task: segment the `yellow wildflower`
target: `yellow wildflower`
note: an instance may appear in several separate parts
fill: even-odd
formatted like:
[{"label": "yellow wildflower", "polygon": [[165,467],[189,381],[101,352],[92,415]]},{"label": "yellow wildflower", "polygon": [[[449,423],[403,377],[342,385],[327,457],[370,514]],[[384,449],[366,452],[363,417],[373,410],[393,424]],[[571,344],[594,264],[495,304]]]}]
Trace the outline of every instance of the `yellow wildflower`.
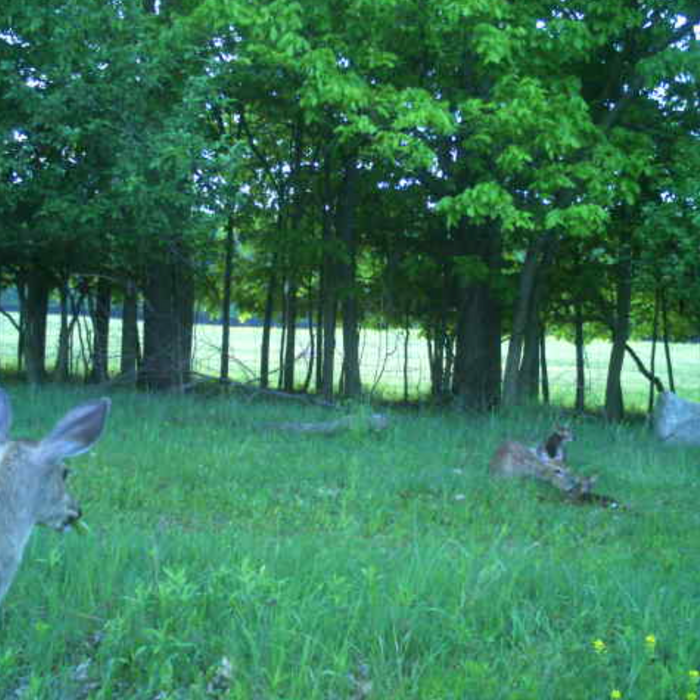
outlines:
[{"label": "yellow wildflower", "polygon": [[606,650],[606,645],[604,641],[600,639],[595,639],[592,644],[594,649],[596,653],[601,654],[605,652]]},{"label": "yellow wildflower", "polygon": [[700,671],[696,670],[697,669],[693,669],[688,672],[689,677],[692,681],[697,683],[700,678]]},{"label": "yellow wildflower", "polygon": [[645,637],[645,642],[648,647],[653,650],[656,644],[656,639],[655,635],[651,634],[650,634]]},{"label": "yellow wildflower", "polygon": [[610,696],[611,700],[619,700],[622,698],[622,694],[620,690],[615,689],[611,691]]}]

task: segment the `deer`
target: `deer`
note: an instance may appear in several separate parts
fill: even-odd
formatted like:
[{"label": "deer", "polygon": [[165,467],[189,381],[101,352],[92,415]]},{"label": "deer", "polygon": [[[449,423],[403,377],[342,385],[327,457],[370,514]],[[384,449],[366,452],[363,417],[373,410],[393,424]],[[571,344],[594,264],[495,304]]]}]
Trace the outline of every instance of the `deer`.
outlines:
[{"label": "deer", "polygon": [[559,425],[555,427],[551,435],[535,448],[535,454],[539,459],[547,461],[552,460],[566,462],[566,456],[565,443],[575,440],[573,432],[568,426]]},{"label": "deer", "polygon": [[595,482],[596,477],[578,477],[567,467],[563,459],[547,457],[543,459],[538,456],[537,450],[512,440],[507,440],[499,446],[491,460],[489,467],[490,474],[495,477],[529,477],[549,483],[572,498],[579,499],[589,492]]},{"label": "deer", "polygon": [[35,525],[46,526],[60,532],[68,531],[81,517],[81,508],[65,488],[69,471],[62,460],[87,452],[101,437],[111,405],[110,399],[102,398],[83,403],[69,410],[42,440],[10,440],[9,435],[12,422],[12,409],[9,395],[0,387],[0,603],[8,592],[22,560],[24,550]]}]

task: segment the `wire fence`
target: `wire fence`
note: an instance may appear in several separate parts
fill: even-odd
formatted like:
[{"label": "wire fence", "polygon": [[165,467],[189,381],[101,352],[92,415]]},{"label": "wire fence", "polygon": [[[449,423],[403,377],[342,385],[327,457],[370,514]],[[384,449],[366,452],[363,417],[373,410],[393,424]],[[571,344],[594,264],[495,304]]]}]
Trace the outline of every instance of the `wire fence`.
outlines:
[{"label": "wire fence", "polygon": [[[369,330],[365,329],[360,335],[360,357],[363,386],[370,392],[392,398],[402,398],[405,384],[411,399],[427,395],[430,390],[430,372],[426,341],[417,329],[411,329],[407,343],[404,330]],[[253,384],[258,382],[263,328],[254,326],[232,326],[229,359],[231,380]],[[547,344],[547,364],[552,402],[556,404],[572,404],[575,393],[575,354],[573,345],[568,342],[549,338]],[[202,323],[195,326],[193,340],[193,370],[200,375],[218,377],[220,372],[222,326]],[[697,370],[700,359],[700,344],[675,344],[672,349],[676,385],[683,396],[694,399],[700,398],[700,374]],[[597,341],[586,346],[586,392],[588,404],[592,407],[602,405],[604,398],[610,347],[608,343]],[[71,340],[70,373],[76,376],[86,376],[90,371],[93,330],[90,316],[80,316],[74,327]],[[17,370],[18,346],[17,313],[11,312],[0,316],[0,367],[6,371]],[[628,405],[644,408],[649,384],[637,370],[633,363],[628,361],[624,365],[622,381]],[[299,328],[296,335],[295,376],[297,385],[304,381],[311,363],[315,362],[307,329]],[[120,372],[121,320],[113,317],[110,321],[109,352],[109,370],[112,377]],[[59,342],[60,318],[58,314],[48,314],[46,348],[47,367],[50,371],[55,364]],[[278,375],[282,330],[273,327],[270,340],[270,385],[275,387]],[[650,342],[639,342],[632,345],[648,367],[652,350]],[[337,367],[341,366],[343,354],[342,336],[339,332],[336,351]],[[657,363],[657,372],[667,386],[668,378],[664,368]],[[138,325],[142,337],[142,324]]]},{"label": "wire fence", "polygon": [[[366,331],[361,334],[360,353],[363,384],[370,389],[390,394],[403,393],[404,376],[408,378],[408,392],[412,397],[428,392],[430,383],[427,349],[416,333],[407,361],[403,352],[404,334],[398,331]],[[231,379],[254,384],[258,382],[263,329],[257,326],[232,326],[229,359]],[[193,337],[193,370],[200,375],[218,377],[220,373],[222,340],[222,325],[201,323],[195,325]],[[92,359],[93,326],[90,317],[86,315],[78,317],[71,334],[69,366],[70,374],[79,377],[89,375]],[[0,366],[6,370],[16,370],[18,365],[18,313],[11,312],[0,316]],[[295,374],[298,385],[315,364],[311,339],[306,329],[299,328],[296,335],[295,360]],[[47,318],[46,341],[46,364],[49,371],[54,367],[58,354],[60,331],[60,315],[50,313]],[[121,318],[111,318],[108,349],[109,371],[112,376],[118,374],[121,360]],[[282,329],[273,326],[270,339],[270,384],[274,386],[279,375]],[[336,347],[337,366],[341,367],[343,356],[342,335],[338,335]],[[143,324],[139,322],[139,335],[143,339]]]}]

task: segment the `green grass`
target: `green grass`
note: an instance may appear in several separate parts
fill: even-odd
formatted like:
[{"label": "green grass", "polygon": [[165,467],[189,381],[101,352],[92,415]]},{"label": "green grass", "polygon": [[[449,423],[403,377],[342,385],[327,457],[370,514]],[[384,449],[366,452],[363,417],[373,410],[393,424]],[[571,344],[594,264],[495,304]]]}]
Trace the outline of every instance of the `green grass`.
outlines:
[{"label": "green grass", "polygon": [[[536,442],[559,417],[543,411],[496,417],[422,411],[391,413],[392,428],[377,437],[357,429],[335,437],[292,435],[258,429],[266,421],[329,419],[323,410],[221,398],[157,397],[113,392],[113,410],[105,437],[91,453],[75,460],[71,488],[80,501],[91,530],[83,536],[36,530],[20,571],[0,610],[0,698],[71,699],[75,698],[408,699],[508,698],[521,700],[606,699],[615,691],[635,700],[686,698],[698,688],[689,672],[700,667],[697,514],[700,451],[661,448],[641,426],[605,426],[590,418],[577,419],[569,461],[582,473],[599,473],[599,491],[625,502],[627,511],[571,506],[543,486],[531,483],[491,483],[486,474],[489,456],[504,437]],[[77,389],[11,387],[18,435],[39,436],[71,405],[91,395]]]}]

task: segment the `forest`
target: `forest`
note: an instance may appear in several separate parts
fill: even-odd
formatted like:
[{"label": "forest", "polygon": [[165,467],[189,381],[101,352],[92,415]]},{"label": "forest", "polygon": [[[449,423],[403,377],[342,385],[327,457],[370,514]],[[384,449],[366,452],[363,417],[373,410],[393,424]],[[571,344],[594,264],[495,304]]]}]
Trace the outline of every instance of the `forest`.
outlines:
[{"label": "forest", "polygon": [[[543,400],[547,336],[571,339],[577,350],[576,408],[585,407],[584,348],[594,338],[610,341],[604,413],[613,422],[625,416],[621,369],[628,354],[652,380],[660,383],[629,346],[630,339],[684,342],[700,336],[700,227],[698,175],[700,171],[700,7],[681,0],[528,0],[87,0],[3,0],[0,23],[0,285],[18,294],[19,314],[2,311],[19,330],[18,365],[32,384],[70,379],[74,320],[86,312],[92,320],[90,381],[108,381],[110,356],[119,354],[121,379],[155,391],[187,385],[192,367],[192,334],[196,310],[222,320],[219,380],[231,378],[231,316],[259,319],[263,327],[257,385],[312,392],[327,400],[360,397],[359,330],[397,328],[418,333],[430,352],[430,398],[476,409]],[[59,304],[61,329],[55,366],[47,366],[48,303]],[[312,372],[301,377],[295,344],[302,327],[311,339]],[[116,310],[122,319],[121,347],[109,348],[109,321]],[[270,356],[271,329],[284,333],[280,358]]]}]

